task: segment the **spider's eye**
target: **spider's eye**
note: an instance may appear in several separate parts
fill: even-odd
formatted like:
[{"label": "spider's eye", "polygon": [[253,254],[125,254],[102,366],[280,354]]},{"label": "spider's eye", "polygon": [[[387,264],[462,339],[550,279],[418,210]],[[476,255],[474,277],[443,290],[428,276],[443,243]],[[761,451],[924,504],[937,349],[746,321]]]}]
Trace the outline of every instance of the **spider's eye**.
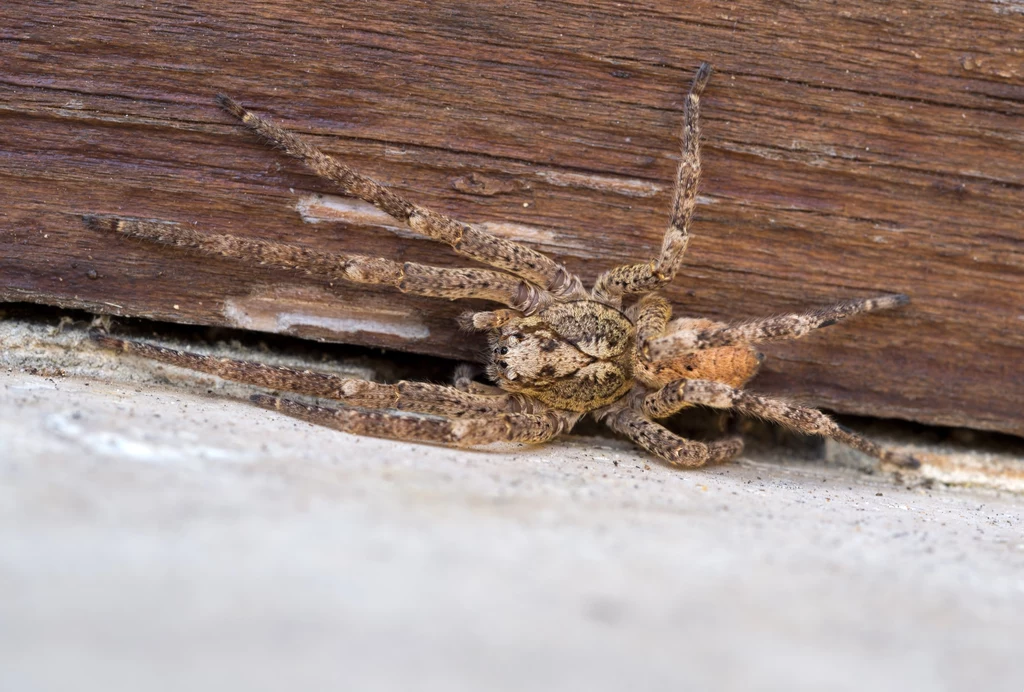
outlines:
[{"label": "spider's eye", "polygon": [[507,362],[502,360],[503,361],[498,361],[498,366],[502,368],[507,368],[508,366]]},{"label": "spider's eye", "polygon": [[509,349],[508,348],[503,346],[499,350],[499,354],[503,355],[507,354]]}]

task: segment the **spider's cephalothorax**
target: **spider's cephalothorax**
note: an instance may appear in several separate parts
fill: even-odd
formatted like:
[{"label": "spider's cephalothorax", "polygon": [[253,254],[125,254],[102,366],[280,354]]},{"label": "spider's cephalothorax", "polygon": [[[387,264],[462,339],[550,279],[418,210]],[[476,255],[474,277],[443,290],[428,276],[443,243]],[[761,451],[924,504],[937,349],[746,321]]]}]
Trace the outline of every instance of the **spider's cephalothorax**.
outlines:
[{"label": "spider's cephalothorax", "polygon": [[593,299],[549,304],[532,316],[513,313],[477,313],[476,318],[491,317],[495,323],[490,329],[491,357],[488,374],[502,389],[531,396],[551,407],[583,413],[608,405],[622,397],[632,386],[636,331],[630,320],[619,311]]},{"label": "spider's cephalothorax", "polygon": [[886,462],[915,467],[915,459],[883,448],[835,423],[819,411],[743,391],[762,359],[752,344],[769,340],[792,339],[857,313],[905,304],[902,294],[843,302],[822,309],[730,325],[699,318],[672,319],[669,303],[655,293],[675,277],[686,249],[700,174],[699,99],[710,77],[710,65],[699,68],[685,103],[682,152],[669,225],[658,256],[648,261],[616,268],[601,274],[588,292],[579,277],[547,256],[415,204],[315,148],[308,140],[249,112],[227,97],[218,97],[222,106],[251,130],[339,186],[342,193],[368,201],[427,238],[450,245],[460,255],[494,267],[452,269],[364,256],[323,252],[282,243],[200,232],[174,224],[109,216],[86,216],[92,227],[148,241],[301,272],[333,281],[386,285],[407,293],[451,299],[479,298],[505,305],[503,309],[465,314],[463,327],[488,333],[490,350],[486,372],[497,387],[480,384],[461,374],[453,387],[404,380],[391,385],[193,354],[97,334],[94,338],[103,346],[269,388],[337,400],[346,405],[336,408],[307,405],[287,398],[258,394],[251,399],[257,404],[349,432],[414,441],[467,446],[502,441],[543,442],[567,430],[588,412],[655,455],[678,465],[693,466],[728,459],[743,450],[737,437],[706,443],[684,439],[655,422],[691,405],[737,410],[806,432],[832,437]]}]

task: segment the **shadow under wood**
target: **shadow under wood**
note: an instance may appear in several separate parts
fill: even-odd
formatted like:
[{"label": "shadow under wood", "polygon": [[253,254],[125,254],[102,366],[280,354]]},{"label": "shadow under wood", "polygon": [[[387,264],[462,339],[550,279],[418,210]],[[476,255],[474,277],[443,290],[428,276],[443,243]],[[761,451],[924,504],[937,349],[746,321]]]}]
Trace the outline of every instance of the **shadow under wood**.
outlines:
[{"label": "shadow under wood", "polygon": [[[196,372],[121,356],[93,347],[86,334],[93,317],[87,313],[27,304],[5,304],[0,311],[0,364],[46,377],[78,376],[136,384],[170,384],[204,395],[246,400],[254,388]],[[355,346],[318,343],[287,336],[216,327],[199,327],[119,318],[114,327],[115,335],[204,354],[333,373],[349,377],[387,382],[403,379],[449,383],[459,362],[441,358]],[[899,474],[898,480],[912,484],[942,484],[981,487],[1024,493],[1024,440],[1013,436],[958,428],[933,427],[912,423],[837,415],[838,420],[870,438],[918,457],[924,463],[919,471]],[[776,462],[782,452],[786,460],[855,468],[870,473],[877,471],[876,462],[834,441],[797,434],[776,425],[722,411],[697,408],[686,410],[665,422],[672,431],[692,439],[709,440],[740,432],[746,440],[745,457]],[[612,437],[606,427],[586,418],[573,431],[582,436]]]}]

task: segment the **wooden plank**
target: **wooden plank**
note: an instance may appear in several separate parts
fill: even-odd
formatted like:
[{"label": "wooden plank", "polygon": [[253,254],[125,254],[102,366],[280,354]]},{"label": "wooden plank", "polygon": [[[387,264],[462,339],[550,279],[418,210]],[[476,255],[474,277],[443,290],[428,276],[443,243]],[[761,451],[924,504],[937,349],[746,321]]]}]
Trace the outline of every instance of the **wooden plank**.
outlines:
[{"label": "wooden plank", "polygon": [[73,5],[7,0],[0,34],[0,297],[183,322],[237,326],[463,358],[474,358],[482,344],[457,333],[452,320],[465,306],[310,280],[110,238],[79,223],[82,212],[112,213],[173,220],[208,229],[452,266],[461,262],[446,249],[385,229],[389,222],[347,199],[317,197],[332,190],[242,132],[211,101],[217,90],[314,138],[326,149],[421,202],[556,255],[589,280],[609,266],[650,256],[659,246],[670,200],[683,95],[697,63],[706,58],[719,69],[705,99],[705,180],[685,274],[668,293],[680,313],[739,320],[848,298],[905,291],[914,303],[898,313],[873,315],[791,344],[775,344],[756,387],[843,411],[1024,434],[1024,13],[1015,2],[867,2],[848,7],[816,2],[549,2],[350,2],[343,5],[273,2],[80,2]]}]

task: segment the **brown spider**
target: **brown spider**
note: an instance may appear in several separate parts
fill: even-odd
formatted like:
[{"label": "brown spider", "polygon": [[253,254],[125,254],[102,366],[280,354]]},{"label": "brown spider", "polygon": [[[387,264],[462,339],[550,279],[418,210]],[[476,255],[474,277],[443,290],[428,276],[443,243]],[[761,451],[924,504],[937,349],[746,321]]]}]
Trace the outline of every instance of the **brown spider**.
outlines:
[{"label": "brown spider", "polygon": [[[130,237],[337,280],[392,286],[405,293],[451,299],[476,298],[501,303],[508,308],[465,314],[461,326],[488,333],[491,350],[486,372],[497,387],[477,384],[462,370],[454,386],[405,381],[387,384],[188,353],[97,334],[93,338],[105,347],[255,385],[337,400],[352,407],[327,408],[262,394],[251,397],[257,405],[352,433],[424,443],[471,446],[503,441],[541,443],[569,430],[588,412],[651,453],[674,464],[691,467],[727,460],[742,451],[742,439],[731,437],[707,443],[684,439],[653,421],[694,405],[728,409],[774,421],[804,433],[828,436],[886,462],[916,467],[916,459],[881,447],[839,425],[819,411],[747,392],[740,388],[752,378],[763,358],[751,345],[763,341],[794,338],[857,313],[906,304],[907,296],[897,295],[844,302],[817,310],[730,325],[693,317],[670,320],[670,304],[654,292],[674,279],[681,264],[695,207],[700,173],[700,97],[712,73],[706,62],[698,70],[685,102],[682,148],[671,217],[658,258],[616,268],[599,276],[591,292],[585,289],[579,277],[541,253],[417,205],[323,153],[305,139],[251,113],[226,96],[217,96],[220,105],[254,133],[306,164],[315,174],[338,185],[344,194],[366,200],[427,238],[448,244],[459,254],[503,271],[472,268],[451,269],[363,256],[334,254],[281,243],[197,232],[174,224],[108,216],[85,216],[88,224]],[[640,297],[624,308],[623,297]]]}]

